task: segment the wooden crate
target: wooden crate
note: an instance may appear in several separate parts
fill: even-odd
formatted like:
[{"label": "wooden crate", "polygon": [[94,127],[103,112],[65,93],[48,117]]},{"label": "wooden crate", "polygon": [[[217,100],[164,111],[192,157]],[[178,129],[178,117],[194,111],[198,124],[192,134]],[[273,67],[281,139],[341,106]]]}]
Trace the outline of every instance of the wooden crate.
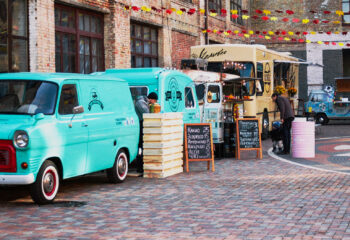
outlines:
[{"label": "wooden crate", "polygon": [[183,172],[183,126],[182,113],[159,113],[155,114],[144,114],[143,130],[144,134],[143,139],[143,151],[144,172],[143,176],[147,178],[164,178],[178,173]]}]

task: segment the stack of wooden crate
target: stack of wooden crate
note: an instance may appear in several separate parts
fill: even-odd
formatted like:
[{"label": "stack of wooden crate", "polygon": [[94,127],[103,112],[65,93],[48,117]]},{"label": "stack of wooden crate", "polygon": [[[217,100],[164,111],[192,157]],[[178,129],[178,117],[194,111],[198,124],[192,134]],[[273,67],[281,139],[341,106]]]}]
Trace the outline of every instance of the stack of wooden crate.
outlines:
[{"label": "stack of wooden crate", "polygon": [[183,118],[182,113],[151,113],[149,114],[144,114],[143,133],[144,133],[143,140],[143,151],[144,172],[143,176],[146,178],[163,178],[183,172]]}]

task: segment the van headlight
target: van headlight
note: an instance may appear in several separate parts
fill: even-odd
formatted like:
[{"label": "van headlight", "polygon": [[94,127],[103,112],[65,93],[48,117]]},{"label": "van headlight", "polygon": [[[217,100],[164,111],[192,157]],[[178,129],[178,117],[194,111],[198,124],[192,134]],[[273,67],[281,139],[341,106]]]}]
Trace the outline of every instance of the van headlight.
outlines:
[{"label": "van headlight", "polygon": [[16,148],[22,149],[27,147],[29,142],[29,137],[27,133],[27,132],[20,130],[15,132],[13,141]]}]

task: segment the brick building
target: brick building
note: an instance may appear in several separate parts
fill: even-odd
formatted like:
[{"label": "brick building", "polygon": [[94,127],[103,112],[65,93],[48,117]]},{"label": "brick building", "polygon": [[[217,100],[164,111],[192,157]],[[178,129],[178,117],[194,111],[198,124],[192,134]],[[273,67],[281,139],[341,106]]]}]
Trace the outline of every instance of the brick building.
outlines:
[{"label": "brick building", "polygon": [[[205,9],[205,0],[154,0],[148,1],[138,0],[134,1],[120,0],[113,1],[107,0],[61,0],[57,1],[49,0],[0,0],[0,72],[24,71],[55,72],[75,72],[88,73],[110,68],[147,67],[153,66],[168,67],[179,67],[180,59],[189,57],[190,46],[204,43],[205,39],[202,30],[205,26],[204,14],[187,14],[190,9]],[[230,15],[219,16],[210,16],[208,21],[211,28],[239,30],[246,29],[248,23],[240,18],[231,20]],[[248,0],[209,0],[209,9],[249,9]],[[209,40],[213,43],[226,43],[235,41],[220,35],[210,35]],[[183,14],[169,14],[165,11],[173,8],[177,10],[183,9]]]},{"label": "brick building", "polygon": [[[350,47],[346,45],[350,43],[350,0],[296,0],[292,1],[280,0],[270,1],[260,0],[252,1],[251,12],[253,12],[257,9],[264,9],[277,10],[272,12],[270,17],[274,16],[279,18],[279,22],[265,21],[259,19],[250,21],[253,29],[277,32],[287,31],[295,33],[289,38],[300,38],[311,41],[311,43],[286,42],[272,41],[262,41],[267,47],[281,51],[288,51],[298,58],[305,60],[312,64],[306,65],[301,65],[299,80],[300,88],[299,97],[306,99],[309,91],[313,89],[321,89],[323,85],[334,85],[334,77],[350,76]],[[344,17],[340,16],[334,13],[340,10],[344,11]],[[302,19],[308,19],[311,21],[307,24],[302,24]],[[294,13],[290,15],[286,15],[286,10],[292,10]],[[314,32],[317,34],[309,34],[305,36],[301,33],[306,32]],[[286,17],[290,19],[286,23],[280,20]],[[300,19],[299,23],[292,22],[293,18]],[[339,46],[338,43],[345,43],[344,46]],[[342,24],[332,24],[338,21]],[[323,44],[317,44],[320,40]],[[346,35],[341,34],[349,31]],[[330,44],[334,42],[338,45]]]}]

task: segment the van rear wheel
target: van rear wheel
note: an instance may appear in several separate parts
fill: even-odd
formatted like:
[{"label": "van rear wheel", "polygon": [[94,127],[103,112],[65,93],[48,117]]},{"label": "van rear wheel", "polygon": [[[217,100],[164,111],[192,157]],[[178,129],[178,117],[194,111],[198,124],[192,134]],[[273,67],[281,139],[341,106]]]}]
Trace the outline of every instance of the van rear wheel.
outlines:
[{"label": "van rear wheel", "polygon": [[45,204],[53,202],[57,194],[59,187],[59,180],[60,182],[58,171],[56,165],[51,161],[45,161],[41,168],[40,169],[35,182],[30,186],[30,194],[33,200],[38,204]]},{"label": "van rear wheel", "polygon": [[120,150],[118,153],[114,163],[113,167],[107,170],[107,175],[109,182],[114,183],[119,183],[123,182],[126,178],[128,171],[128,163],[129,163],[127,155],[124,150]]},{"label": "van rear wheel", "polygon": [[267,110],[265,109],[263,113],[262,120],[262,129],[261,138],[264,140],[268,138],[269,134],[269,116]]}]

